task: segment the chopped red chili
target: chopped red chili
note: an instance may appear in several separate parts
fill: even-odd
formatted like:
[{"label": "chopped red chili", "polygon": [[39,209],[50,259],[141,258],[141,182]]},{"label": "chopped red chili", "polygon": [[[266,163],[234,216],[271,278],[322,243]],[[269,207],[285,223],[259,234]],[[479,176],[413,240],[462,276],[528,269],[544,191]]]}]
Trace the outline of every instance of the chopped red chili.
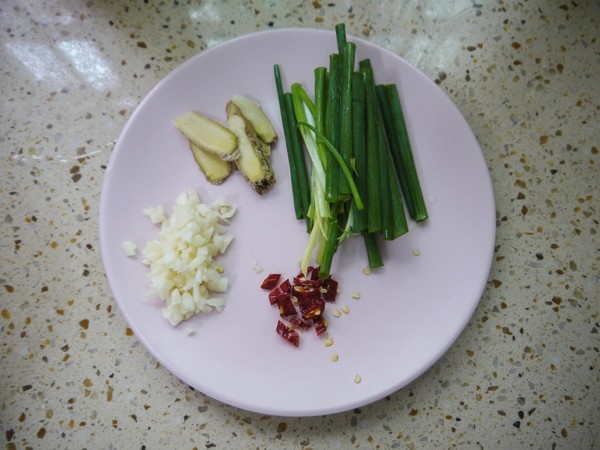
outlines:
[{"label": "chopped red chili", "polygon": [[319,274],[320,268],[319,266],[315,267],[310,266],[307,268],[307,272],[306,277],[312,280],[318,280],[319,278]]},{"label": "chopped red chili", "polygon": [[272,305],[278,304],[280,298],[291,295],[290,294],[292,286],[289,280],[286,280],[279,285],[279,286],[275,288],[269,293],[269,298],[271,306]]},{"label": "chopped red chili", "polygon": [[335,302],[337,295],[338,286],[338,282],[330,277],[323,281],[322,286],[325,290],[323,297],[326,301],[331,302]]},{"label": "chopped red chili", "polygon": [[314,326],[317,336],[322,335],[327,329],[327,321],[323,315],[326,303],[335,301],[337,294],[338,282],[330,277],[324,280],[318,278],[319,267],[309,267],[306,274],[300,273],[293,278],[291,283],[288,278],[277,286],[282,274],[270,274],[263,282],[260,288],[272,290],[268,294],[271,305],[277,305],[281,317],[285,319],[288,324],[278,319],[276,331],[283,338],[298,347],[300,336],[296,330],[306,330]]},{"label": "chopped red chili", "polygon": [[293,285],[296,286],[316,287],[321,287],[322,283],[321,280],[314,280],[306,278],[302,276],[296,276],[293,280]]},{"label": "chopped red chili", "polygon": [[313,324],[315,328],[316,334],[319,336],[323,334],[327,329],[327,323],[326,319],[323,318],[323,316],[319,316],[313,320]]},{"label": "chopped red chili", "polygon": [[281,317],[286,317],[293,316],[297,315],[297,311],[295,305],[293,304],[291,296],[287,295],[288,296],[283,296],[279,297],[277,302],[279,311]]},{"label": "chopped red chili", "polygon": [[318,287],[299,285],[292,285],[292,296],[299,300],[309,299],[313,298],[320,297],[321,293]]},{"label": "chopped red chili", "polygon": [[323,314],[325,305],[325,301],[320,297],[310,297],[298,301],[298,306],[302,315],[303,319],[313,319],[319,317]]},{"label": "chopped red chili", "polygon": [[297,347],[299,346],[299,335],[296,331],[289,327],[279,320],[277,324],[276,331],[280,336]]},{"label": "chopped red chili", "polygon": [[281,274],[269,274],[262,283],[261,286],[262,289],[270,290],[276,287],[278,283],[281,276]]},{"label": "chopped red chili", "polygon": [[297,315],[288,318],[288,322],[294,326],[303,330],[307,330],[313,325],[308,321],[306,321]]}]

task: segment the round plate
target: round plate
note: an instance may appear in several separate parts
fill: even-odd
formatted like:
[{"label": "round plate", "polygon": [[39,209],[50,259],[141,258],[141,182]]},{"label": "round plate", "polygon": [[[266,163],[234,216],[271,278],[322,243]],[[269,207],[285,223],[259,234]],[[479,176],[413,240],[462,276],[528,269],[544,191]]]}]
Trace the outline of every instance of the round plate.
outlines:
[{"label": "round plate", "polygon": [[[335,33],[308,29],[282,29],[248,35],[224,43],[192,57],[162,80],[140,104],[121,134],[106,170],[100,205],[100,242],[106,273],[118,306],[138,338],[161,364],[187,384],[209,396],[239,408],[267,414],[290,416],[318,415],[345,411],[377,400],[407,385],[430,367],[446,352],[467,324],[483,292],[491,264],[495,235],[495,207],[490,177],[478,143],[462,115],[444,93],[424,75],[397,56],[366,41],[349,37],[357,46],[356,60],[371,58],[377,83],[397,83],[430,216],[425,224],[413,225],[407,235],[381,246],[385,265],[368,276],[362,273],[367,261],[361,237],[347,240],[336,255],[332,272],[341,285],[337,302],[326,307],[333,346],[328,346],[312,330],[301,335],[301,347],[295,348],[274,333],[279,314],[259,287],[267,273],[276,272],[288,277],[295,275],[307,238],[304,222],[295,220],[286,154],[273,74],[273,64],[280,64],[286,88],[293,82],[301,82],[312,93],[314,67],[328,65],[329,55],[337,51]],[[161,315],[161,301],[145,296],[149,285],[142,259],[125,257],[120,243],[131,239],[141,250],[159,231],[142,212],[145,207],[162,205],[169,210],[180,192],[187,188],[196,188],[205,204],[225,195],[238,209],[229,230],[236,238],[220,261],[230,280],[224,311],[197,316],[173,328]],[[173,125],[175,116],[194,109],[225,124],[225,105],[234,93],[259,100],[279,132],[280,140],[271,153],[277,180],[275,187],[263,196],[257,195],[237,172],[219,187],[208,184],[195,164],[185,139]],[[345,306],[348,311],[336,319],[332,312]],[[261,274],[255,270],[256,262],[265,269]],[[330,360],[333,353],[339,356],[337,363]]]}]

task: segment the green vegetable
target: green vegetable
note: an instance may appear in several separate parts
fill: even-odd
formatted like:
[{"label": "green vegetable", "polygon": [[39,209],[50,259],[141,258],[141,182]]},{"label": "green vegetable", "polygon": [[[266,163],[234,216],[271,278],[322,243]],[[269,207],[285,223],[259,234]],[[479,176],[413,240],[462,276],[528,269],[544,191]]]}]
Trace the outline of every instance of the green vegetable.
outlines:
[{"label": "green vegetable", "polygon": [[376,233],[369,233],[363,230],[362,234],[367,254],[368,264],[369,268],[373,268],[382,267],[384,264],[377,244],[376,237]]},{"label": "green vegetable", "polygon": [[381,100],[381,105],[386,119],[386,129],[389,136],[391,136],[390,145],[393,159],[406,201],[410,216],[417,222],[425,221],[428,217],[427,211],[414,161],[412,150],[396,85],[392,84],[377,86],[378,96]]},{"label": "green vegetable", "polygon": [[[354,71],[355,55],[355,44],[351,42],[347,42],[342,57],[342,89],[340,107],[340,152],[344,159],[346,164],[350,164],[353,156],[352,142],[353,138],[352,127],[353,129],[352,110],[352,75]],[[339,196],[344,197],[349,195],[349,187],[345,179],[340,178],[339,183]]]},{"label": "green vegetable", "polygon": [[339,240],[341,232],[341,228],[340,223],[343,219],[343,214],[340,214],[339,211],[341,204],[335,203],[332,207],[332,219],[329,223],[327,229],[327,235],[326,240],[320,261],[320,266],[319,277],[323,279],[327,278],[330,273],[333,257],[337,250],[339,245]]},{"label": "green vegetable", "polygon": [[381,232],[385,240],[389,240],[393,232],[393,221],[391,207],[391,195],[389,173],[387,167],[389,163],[388,154],[387,138],[385,134],[385,130],[378,110],[376,114],[377,142],[377,150],[379,166],[379,194],[381,198],[382,229]]},{"label": "green vegetable", "polygon": [[409,230],[407,222],[399,184],[398,184],[395,171],[388,153],[388,160],[390,160],[387,165],[388,166],[390,185],[390,200],[392,215],[393,226],[391,235],[385,236],[384,239],[392,240],[408,232]]},{"label": "green vegetable", "polygon": [[390,146],[388,136],[384,124],[383,114],[380,101],[377,102],[378,107],[375,120],[377,127],[380,174],[380,194],[382,198],[382,233],[384,240],[393,240],[400,236],[408,231],[402,199],[397,177],[394,169],[390,152]]},{"label": "green vegetable", "polygon": [[327,227],[331,216],[330,205],[325,198],[325,170],[319,152],[314,131],[314,113],[315,107],[310,98],[299,83],[293,83],[291,87],[294,112],[298,122],[300,133],[312,164],[311,179],[311,205],[308,213],[313,223],[310,233],[308,243],[301,261],[301,269],[305,274],[315,248],[321,248],[321,243],[325,241],[327,234]]},{"label": "green vegetable", "polygon": [[[341,76],[340,65],[341,59],[339,54],[335,53],[330,56],[327,92],[326,113],[326,125],[325,129],[327,138],[335,148],[339,148],[340,138],[340,108]],[[340,175],[340,168],[334,162],[334,158],[332,154],[328,152],[327,159],[326,190],[326,196],[328,201],[337,201]]]},{"label": "green vegetable", "polygon": [[339,54],[343,56],[344,51],[345,52],[347,40],[345,28],[345,24],[343,23],[339,23],[335,26],[336,40]]},{"label": "green vegetable", "polygon": [[[319,67],[314,70],[315,76],[315,105],[314,112],[315,128],[321,135],[325,135],[326,102],[326,85],[327,69],[324,67]],[[317,146],[320,158],[324,164],[324,168],[327,169],[328,167],[326,152],[323,142],[319,139],[317,139]]]},{"label": "green vegetable", "polygon": [[284,100],[286,112],[289,119],[290,134],[291,134],[292,155],[294,162],[295,174],[299,188],[299,194],[302,211],[302,218],[306,218],[308,230],[310,228],[310,220],[308,216],[308,212],[310,207],[310,193],[309,178],[307,173],[305,157],[300,134],[294,112],[291,92],[284,93]]},{"label": "green vegetable", "polygon": [[[403,193],[408,205],[417,205],[416,221],[423,220],[423,211],[419,211],[418,195],[422,196],[410,148],[410,156],[405,155],[408,137],[395,85],[376,85],[370,59],[362,59],[355,69],[356,45],[347,40],[344,23],[336,26],[337,53],[330,54],[328,67],[317,67],[314,71],[314,100],[300,83],[291,83],[291,93],[283,93],[279,66],[274,67],[280,106],[290,117],[283,119],[286,144],[299,150],[304,164],[304,150],[310,159],[309,187],[309,205],[305,213],[309,234],[308,240],[301,262],[301,270],[305,273],[314,256],[320,267],[319,277],[329,277],[334,256],[342,242],[353,235],[361,235],[364,242],[369,268],[376,268],[384,265],[379,246],[379,240],[386,241],[395,239],[408,231],[403,199]],[[408,180],[400,182],[405,175],[404,166],[412,167],[414,174],[408,174]],[[291,174],[298,172],[292,166],[292,161],[297,165],[297,156],[289,158]],[[299,181],[292,176],[292,188],[301,191]],[[417,194],[408,191],[418,186]],[[294,135],[300,139],[289,141]]]},{"label": "green vegetable", "polygon": [[364,205],[361,198],[349,167],[346,164],[341,154],[335,148],[314,126],[307,122],[298,122],[298,124],[301,128],[305,127],[312,131],[317,136],[321,138],[326,147],[334,156],[334,157],[340,166],[348,184],[358,209],[363,209]]},{"label": "green vegetable", "polygon": [[291,102],[291,96],[287,100],[283,90],[279,65],[274,65],[274,72],[283,127],[287,150],[295,212],[297,219],[301,219],[306,217],[310,203],[309,197],[310,193],[303,152],[298,134],[299,132],[293,122],[294,118],[293,109]]},{"label": "green vegetable", "polygon": [[374,79],[372,69],[369,60],[363,60],[359,62],[360,70],[364,78],[365,90],[366,116],[366,136],[367,174],[367,228],[370,233],[377,233],[382,231],[382,199],[379,182],[380,170],[379,166],[378,135],[376,118],[377,116],[377,104]]},{"label": "green vegetable", "polygon": [[[354,71],[352,79],[352,117],[353,121],[352,128],[352,145],[354,157],[355,179],[360,197],[366,201],[368,197],[367,177],[368,175],[366,145],[366,116],[365,85],[362,74]],[[352,212],[353,216],[352,231],[359,232],[367,229],[367,209],[357,209],[356,202],[352,202]]]}]

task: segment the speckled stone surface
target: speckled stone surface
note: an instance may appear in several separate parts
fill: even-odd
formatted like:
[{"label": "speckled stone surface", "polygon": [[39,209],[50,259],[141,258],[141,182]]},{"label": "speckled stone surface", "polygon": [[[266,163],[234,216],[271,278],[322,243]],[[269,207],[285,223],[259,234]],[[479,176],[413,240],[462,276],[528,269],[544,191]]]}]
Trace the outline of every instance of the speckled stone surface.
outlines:
[{"label": "speckled stone surface", "polygon": [[[586,449],[600,446],[599,230],[600,3],[596,1],[355,1],[308,2],[242,1],[4,1],[0,3],[0,197],[2,226],[0,230],[0,440],[4,448],[334,448]],[[350,34],[361,36],[400,55],[436,81],[453,99],[475,132],[489,166],[497,200],[497,243],[488,286],[471,321],[457,342],[433,368],[400,392],[359,410],[317,418],[282,418],[250,413],[219,403],[188,387],[161,367],[136,339],[117,309],[104,275],[98,240],[98,207],[104,171],[117,136],[139,102],[159,80],[188,58],[224,40],[258,30],[294,26],[330,29],[343,20]]]}]

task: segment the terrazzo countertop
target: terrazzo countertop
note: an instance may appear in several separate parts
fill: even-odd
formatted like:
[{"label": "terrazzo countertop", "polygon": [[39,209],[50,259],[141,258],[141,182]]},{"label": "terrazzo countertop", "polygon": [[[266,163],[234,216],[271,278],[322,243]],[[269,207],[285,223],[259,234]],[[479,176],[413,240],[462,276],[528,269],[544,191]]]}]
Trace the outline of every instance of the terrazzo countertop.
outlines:
[{"label": "terrazzo countertop", "polygon": [[[596,1],[366,1],[297,2],[229,1],[4,1],[0,4],[1,38],[0,199],[1,203],[0,346],[0,440],[5,448],[235,448],[586,449],[600,446],[599,229],[600,4]],[[249,412],[220,403],[191,388],[164,369],[142,346],[117,308],[106,279],[99,246],[98,219],[102,183],[111,152],[124,125],[146,94],[174,68],[203,50],[234,37],[269,28],[308,27],[331,30],[339,22],[345,22],[349,34],[367,39],[401,56],[437,83],[457,105],[478,139],[490,171],[496,199],[497,221],[495,253],[486,289],[469,324],[450,350],[426,373],[401,390],[377,402],[351,411],[320,417],[278,417]]]}]

